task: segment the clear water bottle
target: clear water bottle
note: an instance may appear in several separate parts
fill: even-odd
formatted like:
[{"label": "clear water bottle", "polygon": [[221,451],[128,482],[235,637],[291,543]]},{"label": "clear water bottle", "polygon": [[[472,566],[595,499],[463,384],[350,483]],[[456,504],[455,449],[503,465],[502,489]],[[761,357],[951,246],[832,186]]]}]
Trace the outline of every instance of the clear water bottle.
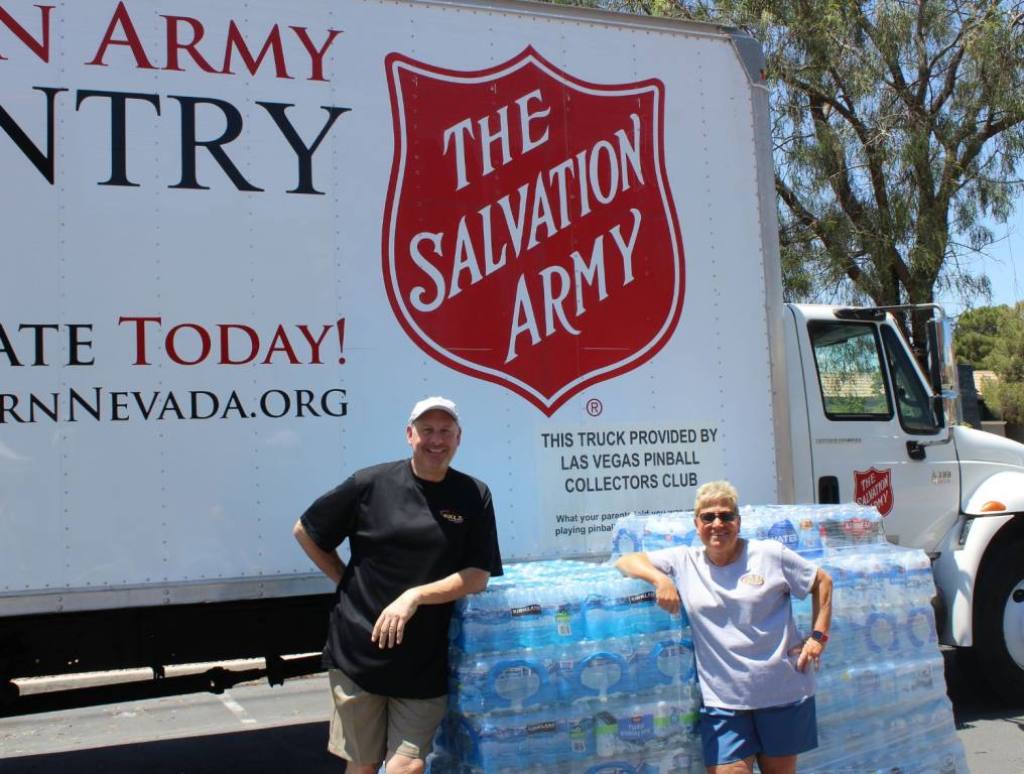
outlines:
[{"label": "clear water bottle", "polygon": [[464,656],[455,663],[449,665],[453,672],[454,684],[451,693],[453,709],[465,713],[475,713],[484,712],[489,709],[488,678],[493,665],[493,659],[480,654]]},{"label": "clear water bottle", "polygon": [[806,514],[799,522],[798,544],[797,551],[807,559],[818,559],[824,554],[824,548],[822,534],[822,530],[817,520]]},{"label": "clear water bottle", "polygon": [[530,649],[523,649],[520,658],[502,658],[493,663],[488,672],[484,698],[487,708],[508,708],[521,709],[525,706],[539,704],[548,700],[548,685],[549,669],[542,659]]},{"label": "clear water bottle", "polygon": [[643,524],[635,517],[625,517],[617,521],[613,529],[612,540],[612,556],[618,556],[643,550],[653,550],[649,548],[645,548],[642,540],[643,530]]},{"label": "clear water bottle", "polygon": [[564,748],[568,746],[563,740],[565,736],[565,720],[561,709],[558,705],[526,715],[526,736],[527,758],[534,765],[546,770],[556,765],[565,753]]},{"label": "clear water bottle", "polygon": [[603,699],[610,695],[626,690],[629,685],[629,669],[627,661],[620,655],[602,647],[602,649],[593,649],[579,660],[575,667],[573,678],[574,684],[574,692],[579,696],[596,696]]},{"label": "clear water bottle", "polygon": [[478,758],[475,762],[483,771],[503,773],[507,772],[517,772],[534,765],[527,742],[526,718],[519,714],[489,714],[482,717],[478,743]]},{"label": "clear water bottle", "polygon": [[680,685],[684,682],[691,680],[694,672],[694,659],[691,641],[686,638],[656,634],[639,637],[636,645],[635,678],[637,690],[652,690],[663,685]]},{"label": "clear water bottle", "polygon": [[566,725],[567,754],[564,759],[569,761],[571,771],[578,771],[585,762],[593,758],[596,754],[595,723],[594,713],[589,702],[577,702],[568,706],[565,711]]},{"label": "clear water bottle", "polygon": [[610,758],[616,756],[619,751],[618,728],[618,718],[621,713],[621,702],[618,698],[595,705],[594,724],[595,746],[595,753],[598,758]]},{"label": "clear water bottle", "polygon": [[536,581],[511,589],[508,595],[509,611],[512,626],[510,632],[515,638],[514,644],[509,641],[507,649],[512,651],[515,647],[538,648],[550,644],[550,634],[554,627],[552,611],[549,604],[545,610],[546,593]]},{"label": "clear water bottle", "polygon": [[906,650],[911,657],[919,657],[925,654],[934,653],[937,648],[937,639],[936,626],[933,608],[929,605],[909,608],[906,613],[905,636]]},{"label": "clear water bottle", "polygon": [[616,635],[616,624],[614,620],[614,613],[608,601],[607,584],[598,584],[595,588],[584,600],[582,604],[583,615],[585,622],[585,634],[587,639],[593,641],[603,641]]}]

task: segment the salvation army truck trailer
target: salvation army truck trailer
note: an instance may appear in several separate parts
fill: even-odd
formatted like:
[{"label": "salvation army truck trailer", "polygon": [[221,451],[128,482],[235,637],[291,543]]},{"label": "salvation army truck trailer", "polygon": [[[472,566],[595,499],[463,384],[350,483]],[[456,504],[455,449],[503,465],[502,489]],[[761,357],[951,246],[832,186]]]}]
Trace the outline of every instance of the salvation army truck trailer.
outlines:
[{"label": "salvation army truck trailer", "polygon": [[732,29],[533,3],[363,0],[208,4],[190,0],[0,1],[0,207],[4,276],[0,289],[0,683],[30,675],[249,656],[276,656],[319,649],[331,590],[292,541],[289,527],[309,502],[359,466],[405,456],[404,417],[418,398],[441,393],[459,402],[465,437],[455,464],[490,483],[505,561],[607,555],[611,526],[621,513],[689,509],[699,483],[729,477],[748,503],[860,501],[879,508],[890,540],[926,550],[934,561],[944,642],[981,651],[992,679],[1008,693],[1024,689],[1024,446],[957,426],[938,309],[927,374],[913,357],[890,311],[782,304],[767,97],[760,46]]}]

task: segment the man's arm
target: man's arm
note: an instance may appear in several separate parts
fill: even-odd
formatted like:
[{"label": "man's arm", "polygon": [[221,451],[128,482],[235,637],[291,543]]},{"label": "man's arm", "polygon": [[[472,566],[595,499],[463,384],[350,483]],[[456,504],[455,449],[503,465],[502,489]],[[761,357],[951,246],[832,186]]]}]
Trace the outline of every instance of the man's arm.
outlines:
[{"label": "man's arm", "polygon": [[293,527],[293,535],[307,555],[314,563],[336,586],[340,581],[345,569],[345,565],[336,551],[328,552],[319,547],[313,540],[303,526],[300,518]]},{"label": "man's arm", "polygon": [[406,623],[411,619],[420,605],[441,604],[454,601],[470,594],[480,592],[486,589],[490,575],[488,571],[477,568],[465,568],[437,581],[409,588],[383,610],[375,623],[371,638],[381,648],[389,648],[401,643]]},{"label": "man's arm", "polygon": [[646,553],[642,552],[623,554],[615,563],[616,568],[621,572],[626,575],[644,580],[655,586],[656,599],[659,606],[671,614],[679,613],[681,601],[678,592],[672,579],[653,565]]},{"label": "man's arm", "polygon": [[[812,596],[812,613],[813,629],[827,635],[830,629],[832,605],[831,601],[833,584],[830,575],[818,567],[810,592]],[[816,666],[820,665],[820,657],[826,645],[813,639],[809,638],[804,643],[797,661],[797,669],[803,672],[809,662],[813,662]]]}]

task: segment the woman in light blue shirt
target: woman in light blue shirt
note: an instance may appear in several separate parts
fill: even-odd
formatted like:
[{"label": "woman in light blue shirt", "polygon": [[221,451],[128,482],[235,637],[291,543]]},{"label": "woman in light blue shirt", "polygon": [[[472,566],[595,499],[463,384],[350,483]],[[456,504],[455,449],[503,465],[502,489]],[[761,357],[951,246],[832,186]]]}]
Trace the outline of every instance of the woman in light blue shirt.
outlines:
[{"label": "woman in light blue shirt", "polygon": [[[725,480],[706,483],[698,489],[694,510],[696,529],[703,545],[626,554],[616,564],[623,573],[654,584],[659,606],[675,614],[683,605],[691,622],[702,700],[700,728],[707,774],[750,774],[755,758],[762,774],[789,774],[796,771],[797,754],[817,747],[813,667],[818,668],[830,627],[832,582],[828,574],[779,542],[741,539],[737,491]],[[806,638],[797,631],[790,597],[802,599],[811,593],[813,630]]]}]

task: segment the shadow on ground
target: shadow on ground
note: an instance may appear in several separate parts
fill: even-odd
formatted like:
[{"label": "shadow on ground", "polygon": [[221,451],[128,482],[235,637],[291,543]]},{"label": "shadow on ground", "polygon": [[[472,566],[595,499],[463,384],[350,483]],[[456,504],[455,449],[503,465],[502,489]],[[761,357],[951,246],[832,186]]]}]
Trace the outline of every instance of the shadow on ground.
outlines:
[{"label": "shadow on ground", "polygon": [[962,653],[952,648],[944,648],[943,653],[948,694],[953,704],[955,721],[958,728],[970,727],[976,720],[1008,720],[1019,726],[1024,730],[1024,726],[1019,719],[1024,716],[1024,697],[1013,703],[1008,703],[995,694],[982,675],[978,666]]},{"label": "shadow on ground", "polygon": [[[113,746],[93,749],[14,758],[0,758],[0,774],[94,774],[101,772],[140,774],[340,774],[344,771],[343,762],[327,753],[325,747],[328,731],[326,721],[224,734]],[[970,728],[976,721],[1005,719],[1024,729],[1024,698],[1013,707],[997,698],[969,661],[952,649],[944,649],[946,681],[958,728]]]},{"label": "shadow on ground", "polygon": [[103,772],[137,774],[337,774],[345,771],[343,762],[326,752],[327,724],[319,722],[241,732],[116,746],[14,758],[0,758],[0,774],[95,774]]}]

